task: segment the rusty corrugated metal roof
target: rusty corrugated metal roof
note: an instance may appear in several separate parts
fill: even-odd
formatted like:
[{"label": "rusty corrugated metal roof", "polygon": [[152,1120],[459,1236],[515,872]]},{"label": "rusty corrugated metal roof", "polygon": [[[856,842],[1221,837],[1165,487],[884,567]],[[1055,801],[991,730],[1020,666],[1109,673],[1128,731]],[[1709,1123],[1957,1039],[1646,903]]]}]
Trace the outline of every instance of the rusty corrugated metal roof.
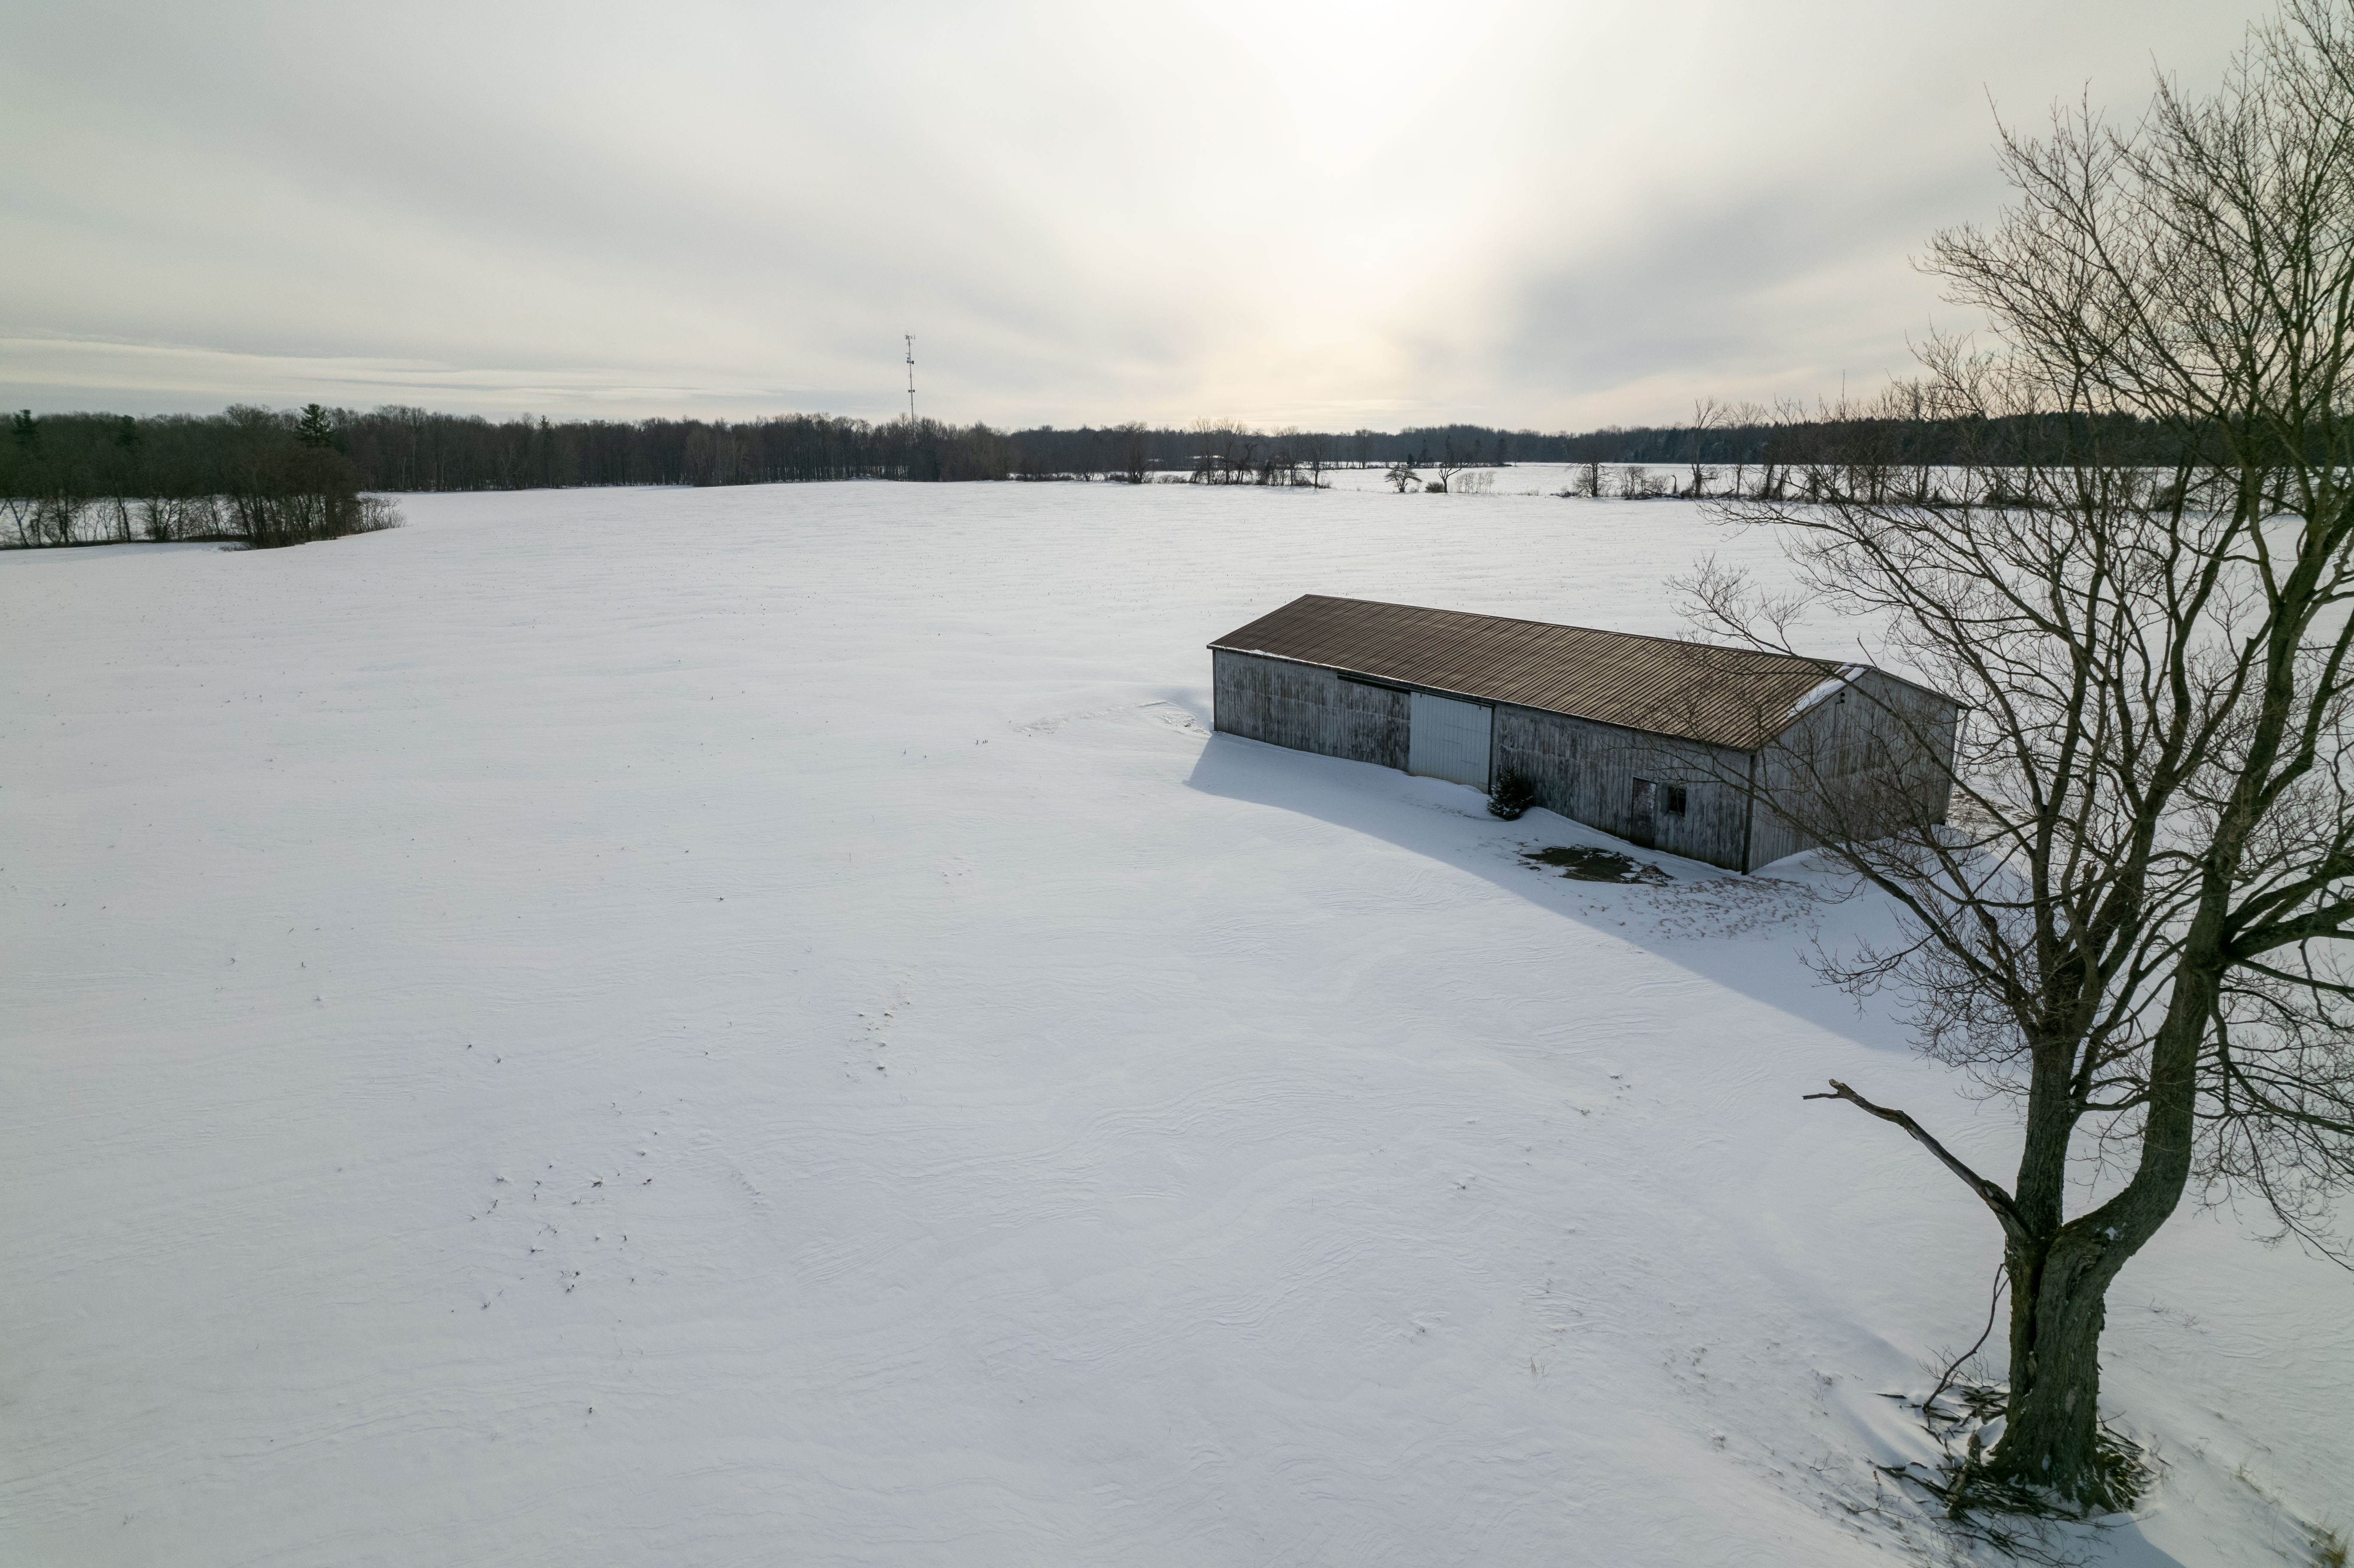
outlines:
[{"label": "rusty corrugated metal roof", "polygon": [[1464,612],[1308,594],[1209,644],[1213,649],[1265,654],[1462,696],[1511,704],[1745,751],[1756,749],[1788,725],[1806,700],[1861,667],[1694,642]]}]

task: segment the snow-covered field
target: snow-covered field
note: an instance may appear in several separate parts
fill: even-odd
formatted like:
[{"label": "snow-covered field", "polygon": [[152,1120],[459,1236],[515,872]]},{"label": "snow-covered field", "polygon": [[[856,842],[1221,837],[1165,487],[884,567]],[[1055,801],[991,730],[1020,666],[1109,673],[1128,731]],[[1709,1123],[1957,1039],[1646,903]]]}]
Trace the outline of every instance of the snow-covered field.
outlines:
[{"label": "snow-covered field", "polygon": [[[1531,499],[1490,497],[1061,485],[832,486],[407,498],[405,530],[262,555],[154,546],[0,555],[1,1224],[0,1561],[30,1564],[1798,1564],[1882,1563],[1923,1527],[1870,1464],[1928,1452],[1893,1400],[1982,1328],[1998,1237],[1973,1199],[1892,1128],[1798,1096],[1840,1075],[2005,1169],[2010,1123],[1802,969],[1799,949],[1880,918],[1872,902],[1810,903],[1805,878],[1602,888],[1532,870],[1515,851],[1598,837],[1543,814],[1500,824],[1469,790],[1209,735],[1207,640],[1308,590],[1671,632],[1661,577],[1719,542],[1689,507]],[[2107,1403],[2168,1466],[2148,1509],[2099,1549],[2139,1565],[2302,1561],[2296,1519],[2354,1525],[2354,1278],[2189,1214],[2126,1270],[2112,1300]]]}]

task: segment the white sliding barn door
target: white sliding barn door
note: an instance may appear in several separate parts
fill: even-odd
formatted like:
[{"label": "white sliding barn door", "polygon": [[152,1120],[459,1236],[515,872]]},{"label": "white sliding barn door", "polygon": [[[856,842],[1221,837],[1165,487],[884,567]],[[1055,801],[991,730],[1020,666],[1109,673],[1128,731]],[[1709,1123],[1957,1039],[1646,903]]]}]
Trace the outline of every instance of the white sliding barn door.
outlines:
[{"label": "white sliding barn door", "polygon": [[1486,790],[1489,787],[1492,708],[1416,692],[1411,694],[1408,773],[1438,778]]}]

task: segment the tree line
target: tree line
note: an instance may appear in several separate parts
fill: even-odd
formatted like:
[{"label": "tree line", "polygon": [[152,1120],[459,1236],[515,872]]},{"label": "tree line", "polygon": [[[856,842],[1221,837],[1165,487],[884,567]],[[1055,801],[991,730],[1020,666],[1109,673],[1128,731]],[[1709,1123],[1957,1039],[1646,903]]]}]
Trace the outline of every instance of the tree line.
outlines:
[{"label": "tree line", "polygon": [[1182,429],[1135,424],[1008,431],[928,419],[876,421],[823,414],[788,414],[744,420],[491,418],[395,405],[365,411],[313,406],[295,412],[238,405],[215,415],[126,416],[106,413],[16,414],[0,460],[0,493],[22,502],[26,531],[35,502],[48,501],[52,519],[77,501],[199,498],[249,488],[259,469],[303,469],[365,493],[417,493],[592,486],[703,486],[854,480],[930,481],[1188,478],[1212,483],[1314,483],[1329,467],[1384,465],[1397,460],[1481,465],[1548,456],[1563,438],[1463,426],[1388,432],[1261,431],[1234,420],[1201,420]]},{"label": "tree line", "polygon": [[[215,415],[17,414],[0,452],[0,501],[10,545],[194,537],[335,528],[362,514],[365,494],[591,486],[702,486],[853,480],[918,482],[1088,480],[1320,486],[1331,468],[1478,469],[1527,461],[1581,465],[1585,494],[1607,493],[1602,465],[1664,465],[1690,470],[1690,484],[1641,481],[1643,494],[1704,494],[1716,470],[1774,475],[1808,465],[1826,450],[1870,449],[1876,468],[1915,472],[1983,458],[1990,430],[1934,411],[1906,408],[1898,390],[1864,406],[1700,405],[1687,425],[1549,433],[1461,424],[1377,430],[1259,429],[1233,419],[999,430],[986,425],[795,413],[745,420],[492,418],[396,406],[364,411],[313,406],[298,412],[238,405]],[[2173,437],[2147,420],[2124,413],[2099,416],[2104,448],[2162,463],[2174,457]],[[2084,435],[2078,416],[2009,418],[1998,434],[2020,453],[2063,450]],[[289,509],[319,514],[312,524],[284,523]]]},{"label": "tree line", "polygon": [[361,472],[336,445],[331,418],[315,406],[299,416],[240,407],[209,418],[73,415],[40,419],[26,409],[13,415],[0,454],[0,546],[29,547],[143,541],[226,540],[261,549],[398,526],[398,510],[381,495],[366,494]]},{"label": "tree line", "polygon": [[397,519],[383,493],[610,486],[705,486],[833,481],[1085,481],[1320,487],[1336,467],[1384,467],[1400,488],[1447,489],[1455,474],[1523,461],[1572,464],[1566,495],[1697,499],[1731,488],[1777,497],[1793,474],[1819,486],[1828,472],[1875,497],[1892,485],[1925,496],[1937,469],[1984,463],[1996,448],[2028,464],[2094,440],[2119,458],[2163,466],[2180,456],[2180,434],[2130,412],[2025,413],[1969,419],[1920,405],[1918,392],[1898,386],[1866,402],[1815,406],[1699,403],[1689,424],[1551,434],[1464,424],[1334,433],[1205,418],[1181,429],[1143,424],[999,431],[987,425],[796,413],[746,420],[490,418],[396,406],[360,411],[312,405],[298,412],[236,405],[217,415],[15,414],[0,454],[0,547],[213,538],[281,545],[390,525]]}]

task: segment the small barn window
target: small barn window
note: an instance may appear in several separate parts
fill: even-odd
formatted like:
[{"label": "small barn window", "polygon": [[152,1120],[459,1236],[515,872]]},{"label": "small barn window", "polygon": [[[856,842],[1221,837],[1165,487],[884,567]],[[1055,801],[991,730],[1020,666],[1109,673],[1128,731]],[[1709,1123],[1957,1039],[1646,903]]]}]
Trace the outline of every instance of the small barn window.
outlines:
[{"label": "small barn window", "polygon": [[1666,814],[1685,815],[1687,804],[1687,795],[1685,787],[1673,785],[1661,786],[1661,808]]}]

